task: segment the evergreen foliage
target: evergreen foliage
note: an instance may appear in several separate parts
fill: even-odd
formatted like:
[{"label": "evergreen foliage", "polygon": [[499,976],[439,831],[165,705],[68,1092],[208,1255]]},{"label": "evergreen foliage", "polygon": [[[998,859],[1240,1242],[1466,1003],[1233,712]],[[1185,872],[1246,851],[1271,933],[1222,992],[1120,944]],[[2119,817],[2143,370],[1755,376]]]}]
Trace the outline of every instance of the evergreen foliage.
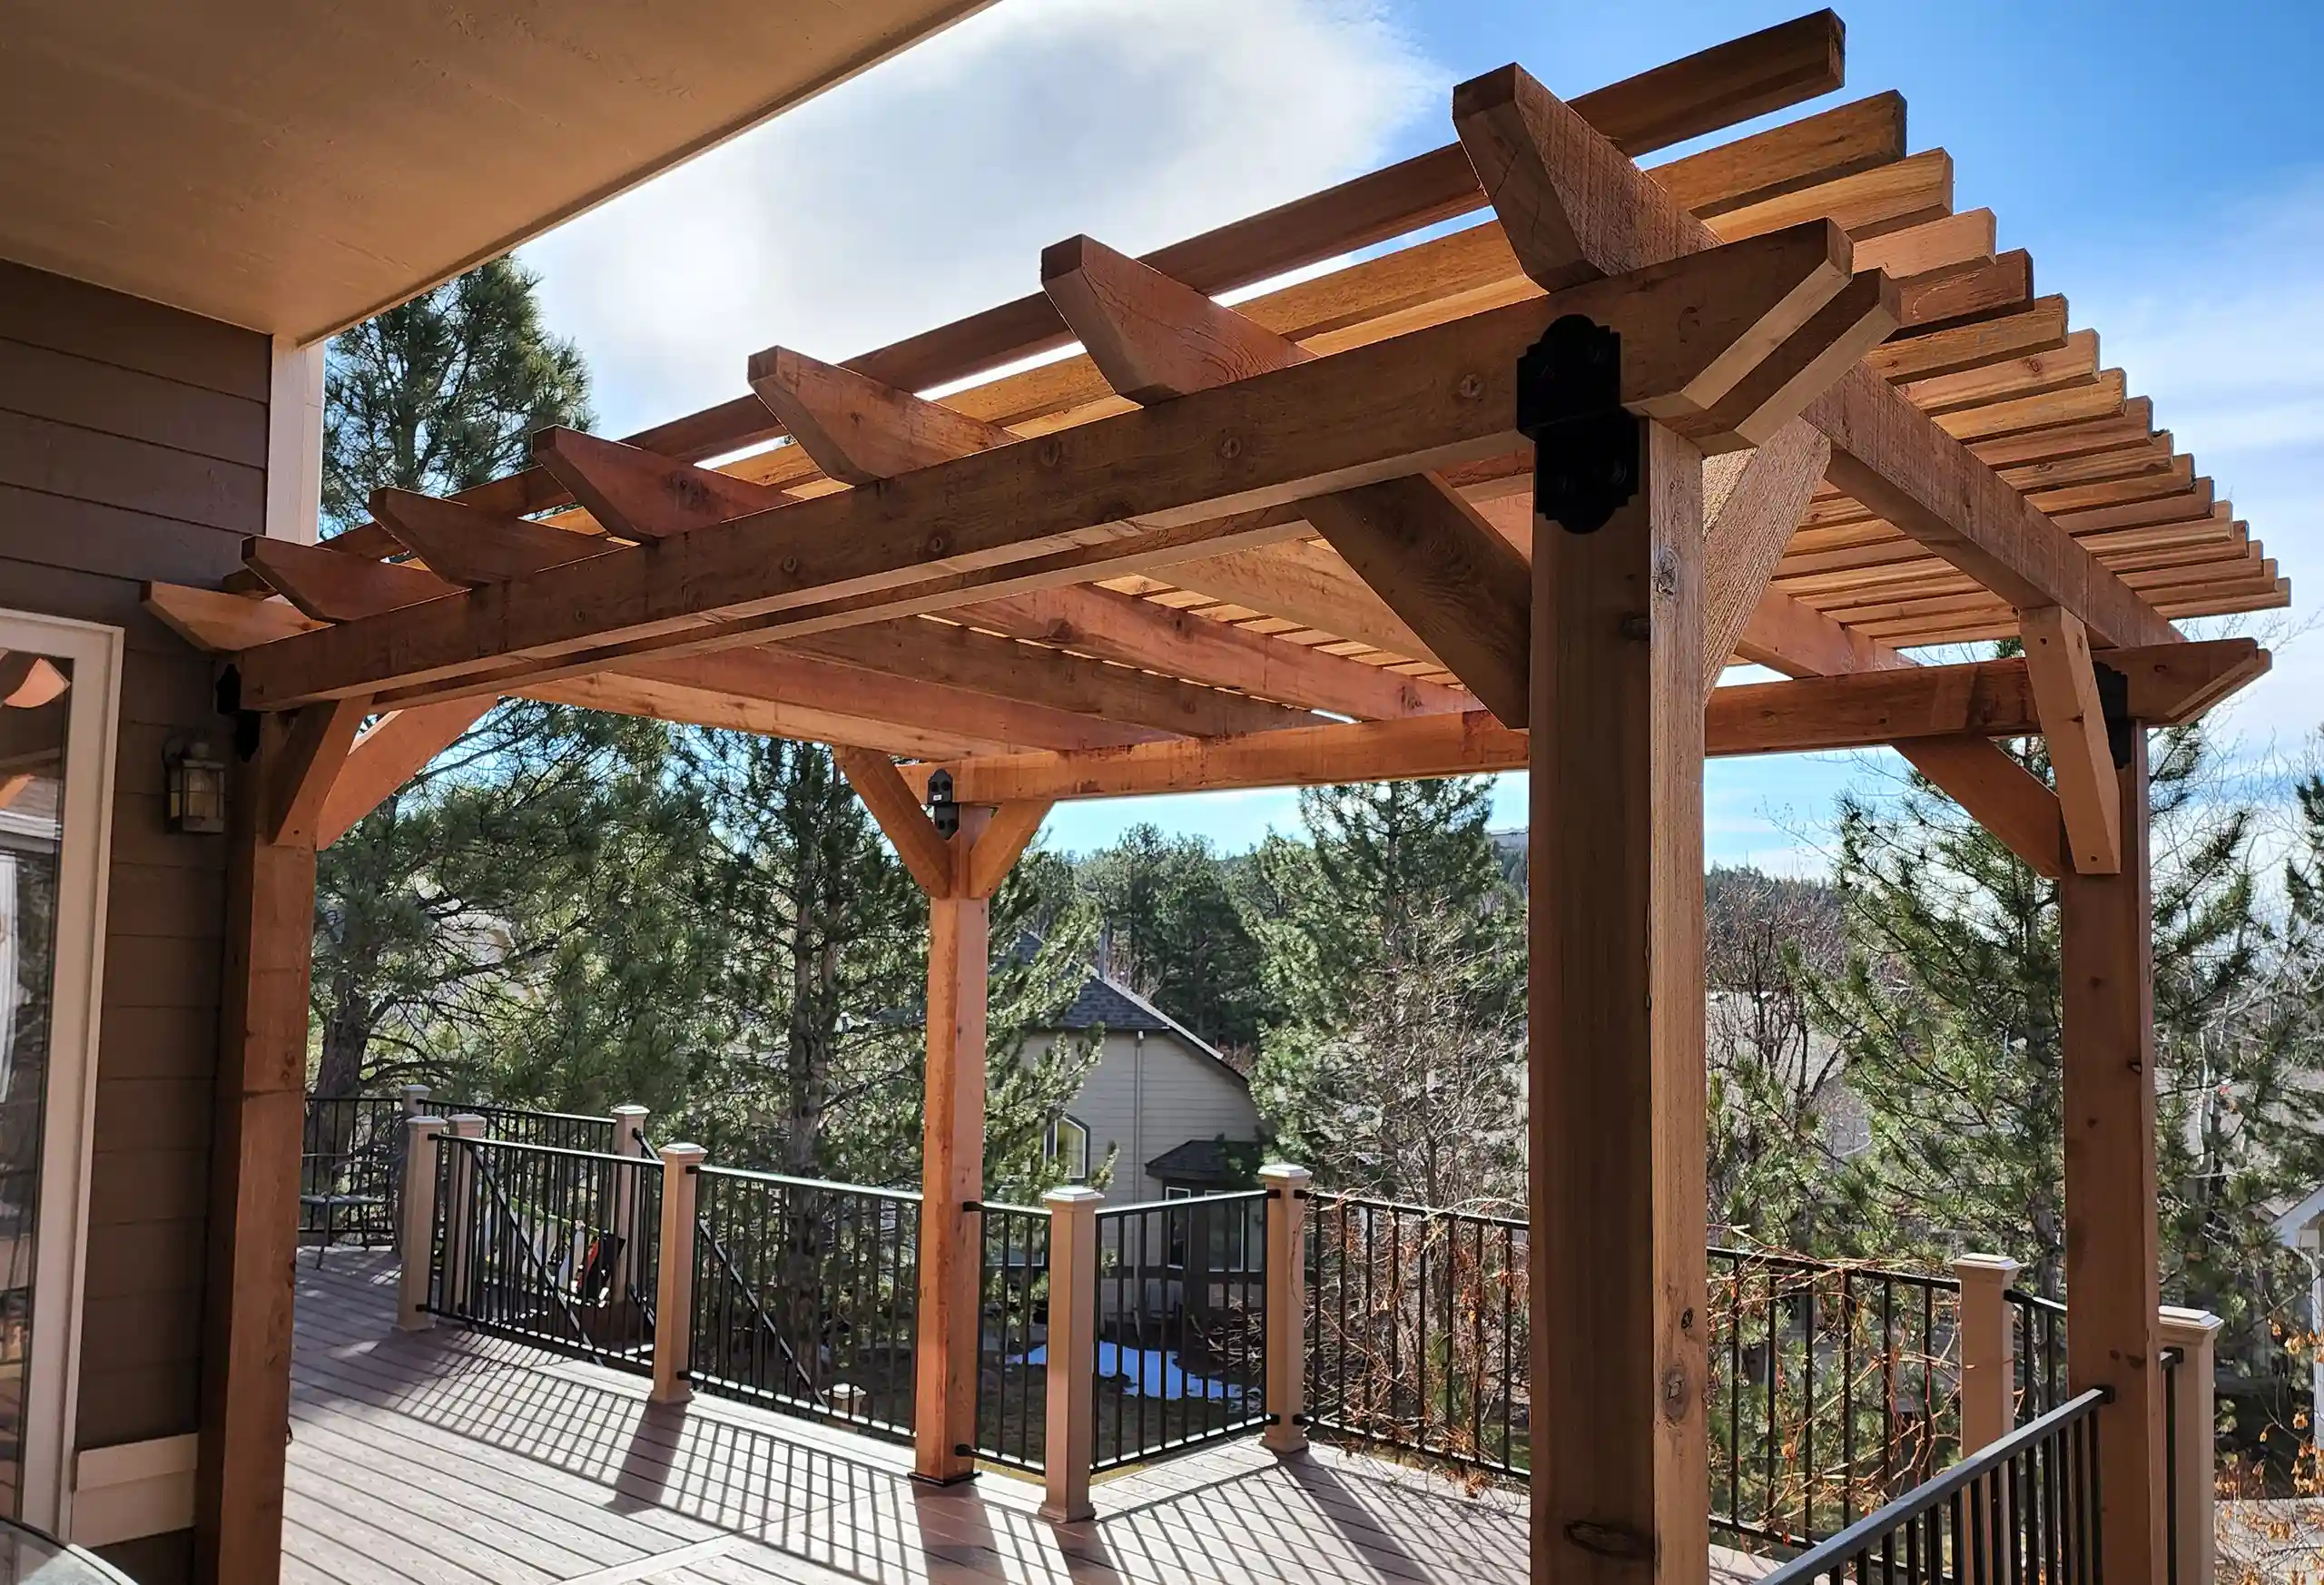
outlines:
[{"label": "evergreen foliage", "polygon": [[536,301],[537,277],[510,257],[491,261],[334,337],[327,351],[322,515],[327,537],[367,520],[369,491],[385,486],[445,496],[526,467],[530,433],[553,424],[587,430],[593,424],[586,368],[576,346],[547,333]]},{"label": "evergreen foliage", "polygon": [[1130,828],[1115,845],[1083,861],[1077,878],[1096,906],[1100,933],[1099,958],[1108,974],[1162,1008],[1207,1042],[1229,1053],[1249,1053],[1277,1009],[1263,980],[1259,950],[1236,901],[1236,864],[1217,856],[1206,838],[1168,837],[1149,822]]},{"label": "evergreen foliage", "polygon": [[1306,843],[1271,837],[1254,856],[1244,901],[1246,921],[1263,953],[1266,988],[1280,1011],[1265,1032],[1252,1077],[1254,1097],[1283,1150],[1335,1186],[1443,1206],[1507,1208],[1522,1203],[1523,1118],[1518,1085],[1524,1005],[1524,927],[1521,900],[1502,873],[1486,826],[1490,791],[1482,778],[1333,787],[1301,793]]}]

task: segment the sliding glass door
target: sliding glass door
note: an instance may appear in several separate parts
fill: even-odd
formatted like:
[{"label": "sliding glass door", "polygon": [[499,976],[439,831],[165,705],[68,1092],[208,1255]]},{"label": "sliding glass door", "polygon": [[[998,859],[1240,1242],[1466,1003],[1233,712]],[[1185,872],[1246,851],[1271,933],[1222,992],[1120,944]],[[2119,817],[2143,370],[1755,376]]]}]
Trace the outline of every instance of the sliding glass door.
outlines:
[{"label": "sliding glass door", "polygon": [[93,1104],[104,861],[120,649],[117,631],[0,611],[0,1511],[48,1528],[61,1525],[77,1355],[84,1216]]}]

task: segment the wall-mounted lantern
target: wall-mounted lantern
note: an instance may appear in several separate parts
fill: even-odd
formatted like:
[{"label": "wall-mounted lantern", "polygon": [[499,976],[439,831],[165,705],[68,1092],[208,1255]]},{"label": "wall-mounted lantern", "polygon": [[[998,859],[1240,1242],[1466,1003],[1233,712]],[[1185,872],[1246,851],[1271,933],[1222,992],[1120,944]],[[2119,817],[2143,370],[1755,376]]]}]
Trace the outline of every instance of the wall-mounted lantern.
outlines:
[{"label": "wall-mounted lantern", "polygon": [[205,742],[184,743],[172,739],[164,749],[166,797],[165,824],[168,831],[180,833],[222,833],[226,829],[226,768]]}]

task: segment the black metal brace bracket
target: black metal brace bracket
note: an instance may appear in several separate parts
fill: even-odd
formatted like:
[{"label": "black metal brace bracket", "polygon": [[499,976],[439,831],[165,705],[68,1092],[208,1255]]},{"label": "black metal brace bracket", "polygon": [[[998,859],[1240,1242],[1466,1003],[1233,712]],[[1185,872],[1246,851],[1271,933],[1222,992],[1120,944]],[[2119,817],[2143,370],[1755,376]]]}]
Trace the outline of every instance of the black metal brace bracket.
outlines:
[{"label": "black metal brace bracket", "polygon": [[2096,687],[2107,731],[2111,757],[2117,771],[2127,767],[2131,761],[2138,724],[2130,715],[2127,675],[2106,663],[2093,660],[2093,666]]},{"label": "black metal brace bracket", "polygon": [[261,745],[262,721],[261,713],[243,708],[241,704],[241,677],[237,666],[229,662],[218,675],[215,687],[215,703],[219,714],[232,717],[234,723],[232,742],[238,758],[246,763],[255,758]]},{"label": "black metal brace bracket", "polygon": [[1534,508],[1536,516],[1553,519],[1572,534],[1592,534],[1638,493],[1642,473],[1640,421],[1620,404],[1620,334],[1575,313],[1555,320],[1518,362],[1516,428],[1535,444]]},{"label": "black metal brace bracket", "polygon": [[949,772],[938,770],[931,773],[927,790],[929,815],[940,836],[949,841],[960,829],[960,805],[954,800],[954,783]]}]

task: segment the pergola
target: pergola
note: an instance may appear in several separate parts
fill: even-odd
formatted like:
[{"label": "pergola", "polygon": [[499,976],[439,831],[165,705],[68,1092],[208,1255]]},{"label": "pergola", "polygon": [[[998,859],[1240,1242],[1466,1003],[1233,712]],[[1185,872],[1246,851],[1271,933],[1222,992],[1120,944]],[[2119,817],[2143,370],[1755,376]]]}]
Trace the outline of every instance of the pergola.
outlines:
[{"label": "pergola", "polygon": [[[619,442],[555,429],[536,437],[534,467],[448,499],[380,491],[371,524],[316,548],[259,539],[228,589],[152,588],[153,609],[232,662],[225,685],[250,764],[235,841],[221,1219],[227,1504],[279,1505],[315,855],[501,697],[513,694],[828,743],[931,901],[918,1469],[934,1480],[968,1473],[977,1331],[987,901],[1058,799],[1531,770],[1531,1412],[1534,1577],[1700,1579],[1706,1551],[1702,759],[1891,743],[2038,871],[2059,881],[2063,923],[2071,1378],[2115,1391],[2101,1431],[2105,1558],[2126,1577],[2162,1577],[2146,727],[2190,720],[2267,667],[2250,640],[2185,641],[2171,619],[2284,605],[2288,586],[2055,296],[2034,297],[2025,254],[1996,251],[1991,212],[1953,213],[1947,155],[1907,153],[1901,98],[1876,94],[1648,169],[1640,157],[1840,86],[1841,25],[1823,12],[1564,102],[1513,65],[1461,85],[1447,147],[1137,260],[1078,237],[1043,254],[1040,292],[833,367],[781,347],[750,359],[748,393]],[[2023,658],[1923,665],[1911,648],[2015,635]],[[1214,294],[1367,251],[1327,273],[1223,307]],[[1993,741],[2037,734],[2048,741],[2054,792]],[[1735,658],[1790,680],[1716,687]],[[1077,342],[1073,356],[979,379]]]}]

